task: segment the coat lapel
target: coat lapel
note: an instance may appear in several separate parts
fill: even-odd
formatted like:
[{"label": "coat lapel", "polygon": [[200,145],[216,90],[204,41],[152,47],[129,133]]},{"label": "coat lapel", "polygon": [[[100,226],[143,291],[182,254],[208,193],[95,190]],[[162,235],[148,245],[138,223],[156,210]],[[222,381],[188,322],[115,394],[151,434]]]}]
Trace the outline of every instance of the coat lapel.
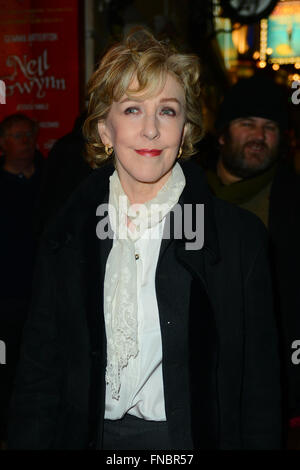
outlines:
[{"label": "coat lapel", "polygon": [[[161,260],[168,249],[171,243],[176,243],[176,253],[183,264],[187,264],[192,271],[201,277],[204,283],[203,270],[203,256],[206,256],[210,264],[217,264],[220,260],[220,256],[218,236],[213,207],[212,196],[201,171],[198,165],[192,162],[187,162],[182,164],[182,168],[186,179],[186,185],[180,198],[179,203],[181,207],[181,217],[182,239],[175,239],[175,216],[173,212],[168,214],[165,226],[163,238],[161,245],[158,263],[159,266]],[[202,248],[197,250],[191,250],[187,249],[187,244],[195,242],[196,240],[191,240],[186,238],[184,230],[185,223],[184,216],[185,209],[189,204],[191,208],[191,221],[188,221],[191,227],[196,225],[192,221],[196,215],[196,204],[204,204],[204,216],[203,220],[204,226],[204,243]]]},{"label": "coat lapel", "polygon": [[113,240],[110,238],[99,239],[97,233],[97,226],[106,219],[108,222],[108,213],[103,212],[102,216],[97,216],[96,213],[100,204],[107,204],[108,200],[108,176],[107,179],[102,181],[98,177],[99,186],[102,190],[97,198],[96,194],[92,205],[92,209],[86,208],[89,214],[82,229],[81,244],[80,248],[81,258],[81,269],[83,288],[85,295],[86,315],[88,326],[90,346],[91,372],[90,376],[89,399],[89,425],[90,434],[89,439],[91,447],[100,448],[100,437],[102,433],[102,426],[104,415],[105,391],[106,387],[105,382],[106,356],[106,340],[104,314],[103,307],[103,291],[106,261],[112,246]]}]

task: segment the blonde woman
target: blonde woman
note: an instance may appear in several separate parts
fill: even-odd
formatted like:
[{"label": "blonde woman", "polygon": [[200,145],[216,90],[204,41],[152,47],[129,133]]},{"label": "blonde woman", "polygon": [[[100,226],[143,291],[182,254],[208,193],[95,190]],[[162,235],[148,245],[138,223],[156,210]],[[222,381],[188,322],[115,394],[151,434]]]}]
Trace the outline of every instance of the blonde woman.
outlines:
[{"label": "blonde woman", "polygon": [[89,83],[90,103],[84,130],[87,141],[87,157],[94,171],[74,194],[45,233],[41,246],[30,318],[25,329],[22,358],[12,404],[9,448],[120,449],[206,449],[279,448],[281,439],[279,373],[276,330],[273,317],[271,286],[265,247],[265,231],[258,219],[211,196],[198,166],[186,160],[195,152],[194,145],[203,134],[200,109],[199,65],[196,56],[181,54],[143,30],[130,35],[107,52]]}]

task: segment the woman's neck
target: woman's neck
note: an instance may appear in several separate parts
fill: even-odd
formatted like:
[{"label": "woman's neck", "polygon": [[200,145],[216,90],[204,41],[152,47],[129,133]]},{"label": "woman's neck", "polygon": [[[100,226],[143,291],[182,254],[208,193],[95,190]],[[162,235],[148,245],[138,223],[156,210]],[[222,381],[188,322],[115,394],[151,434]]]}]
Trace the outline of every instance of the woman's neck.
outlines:
[{"label": "woman's neck", "polygon": [[143,204],[155,198],[160,190],[164,185],[168,179],[171,173],[171,171],[165,175],[158,181],[153,183],[151,182],[147,183],[128,179],[123,177],[119,174],[120,181],[124,191],[128,198],[131,204]]}]

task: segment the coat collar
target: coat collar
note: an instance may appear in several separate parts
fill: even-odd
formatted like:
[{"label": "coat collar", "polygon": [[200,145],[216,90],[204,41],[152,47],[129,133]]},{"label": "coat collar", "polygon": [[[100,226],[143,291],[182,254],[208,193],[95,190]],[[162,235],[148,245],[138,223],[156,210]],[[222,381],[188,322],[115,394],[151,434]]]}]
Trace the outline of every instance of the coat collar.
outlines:
[{"label": "coat collar", "polygon": [[[57,249],[63,244],[67,243],[72,239],[79,242],[83,232],[89,225],[95,234],[95,228],[98,221],[96,214],[97,207],[102,203],[108,203],[109,183],[109,178],[114,171],[113,165],[109,164],[101,168],[94,170],[92,174],[88,176],[72,195],[51,226],[45,233],[46,237],[53,249]],[[204,204],[204,244],[203,248],[209,252],[213,263],[217,262],[219,258],[219,243],[214,211],[214,197],[211,193],[205,179],[204,174],[199,165],[191,160],[180,163],[186,179],[186,184],[179,201],[180,205],[191,204],[194,208],[196,204]],[[191,242],[185,238],[183,233],[183,238],[180,242]],[[111,244],[107,244],[108,249]]]}]

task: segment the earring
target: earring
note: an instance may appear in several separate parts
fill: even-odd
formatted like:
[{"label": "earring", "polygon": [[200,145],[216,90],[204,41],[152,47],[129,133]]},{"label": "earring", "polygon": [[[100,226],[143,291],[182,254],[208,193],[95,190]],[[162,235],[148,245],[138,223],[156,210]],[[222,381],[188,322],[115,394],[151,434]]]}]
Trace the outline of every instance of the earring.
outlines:
[{"label": "earring", "polygon": [[105,145],[105,152],[108,157],[113,153],[113,147],[109,147],[108,145]]},{"label": "earring", "polygon": [[180,147],[179,150],[177,157],[178,160],[180,157],[181,157],[183,149],[182,151],[182,147]]}]

